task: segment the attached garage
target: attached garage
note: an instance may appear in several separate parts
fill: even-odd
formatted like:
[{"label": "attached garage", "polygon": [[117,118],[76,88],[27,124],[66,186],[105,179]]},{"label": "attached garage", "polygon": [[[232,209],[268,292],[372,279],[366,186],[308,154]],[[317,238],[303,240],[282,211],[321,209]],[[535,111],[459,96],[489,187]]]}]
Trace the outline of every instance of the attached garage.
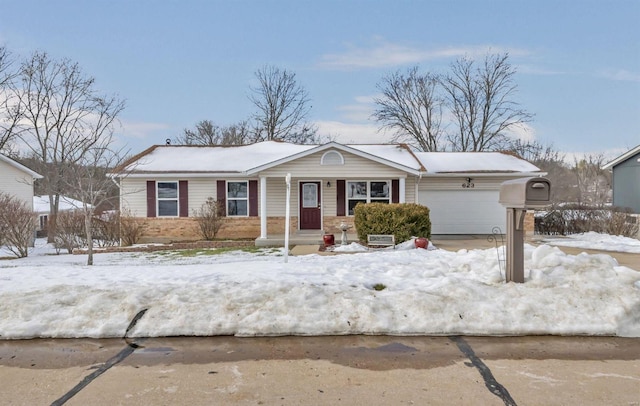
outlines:
[{"label": "attached garage", "polygon": [[476,190],[472,189],[458,190],[439,190],[435,189],[419,191],[418,203],[429,208],[432,225],[432,234],[491,234],[494,227],[499,227],[501,231],[505,233],[506,213],[505,208],[498,203],[499,189],[493,190]]},{"label": "attached garage", "polygon": [[495,152],[419,152],[415,154],[425,169],[425,174],[419,179],[417,187],[417,200],[419,204],[427,206],[430,210],[430,217],[432,225],[432,234],[439,235],[472,234],[492,234],[495,227],[500,228],[501,233],[506,233],[506,210],[499,202],[499,192],[501,183],[509,179],[542,175],[538,168],[528,162],[508,154]]}]

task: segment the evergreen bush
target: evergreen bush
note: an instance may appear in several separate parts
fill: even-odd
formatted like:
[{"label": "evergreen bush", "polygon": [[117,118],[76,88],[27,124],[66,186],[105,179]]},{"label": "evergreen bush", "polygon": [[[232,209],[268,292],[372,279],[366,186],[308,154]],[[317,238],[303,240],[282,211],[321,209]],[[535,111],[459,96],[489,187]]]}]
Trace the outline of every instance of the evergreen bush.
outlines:
[{"label": "evergreen bush", "polygon": [[429,209],[422,205],[410,203],[393,204],[377,203],[360,203],[355,206],[354,211],[355,218],[354,223],[357,230],[359,241],[367,241],[367,235],[378,234],[394,235],[396,243],[401,243],[408,240],[413,236],[431,238],[431,223],[429,215]]}]

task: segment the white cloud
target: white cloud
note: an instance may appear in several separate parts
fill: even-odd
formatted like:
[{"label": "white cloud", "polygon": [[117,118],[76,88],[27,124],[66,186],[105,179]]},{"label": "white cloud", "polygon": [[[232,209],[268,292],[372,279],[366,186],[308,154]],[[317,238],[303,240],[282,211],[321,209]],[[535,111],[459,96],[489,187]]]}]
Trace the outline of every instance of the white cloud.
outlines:
[{"label": "white cloud", "polygon": [[525,74],[537,75],[546,76],[559,75],[566,74],[566,72],[547,69],[542,67],[524,64],[521,64],[516,66],[518,73]]},{"label": "white cloud", "polygon": [[337,121],[317,121],[314,123],[318,126],[319,134],[329,136],[335,141],[346,144],[385,143],[391,142],[391,137],[386,131],[378,131],[378,126],[372,123],[348,123]]},{"label": "white cloud", "polygon": [[170,129],[170,125],[162,123],[157,123],[139,122],[122,120],[121,123],[122,127],[119,132],[121,132],[123,137],[140,139],[149,138],[156,135],[160,131],[166,131]]},{"label": "white cloud", "polygon": [[349,121],[361,122],[370,120],[375,108],[375,96],[356,96],[354,99],[355,103],[339,106],[337,108],[343,118]]},{"label": "white cloud", "polygon": [[628,70],[621,69],[619,70],[612,70],[606,71],[601,75],[607,78],[613,80],[619,81],[640,82],[640,73],[628,71]]},{"label": "white cloud", "polygon": [[507,136],[514,139],[518,139],[525,142],[532,142],[536,140],[536,132],[534,128],[530,125],[526,123],[518,123],[518,124],[511,126],[509,130],[505,132]]},{"label": "white cloud", "polygon": [[461,46],[452,46],[433,49],[427,49],[392,43],[381,38],[374,38],[372,46],[362,47],[348,44],[345,52],[323,55],[318,65],[320,68],[339,70],[350,70],[372,68],[380,68],[420,63],[420,62],[465,56],[476,57],[484,56],[488,53],[497,53],[508,52],[512,55],[525,55],[529,52],[519,49],[509,49],[502,47],[487,45]]}]

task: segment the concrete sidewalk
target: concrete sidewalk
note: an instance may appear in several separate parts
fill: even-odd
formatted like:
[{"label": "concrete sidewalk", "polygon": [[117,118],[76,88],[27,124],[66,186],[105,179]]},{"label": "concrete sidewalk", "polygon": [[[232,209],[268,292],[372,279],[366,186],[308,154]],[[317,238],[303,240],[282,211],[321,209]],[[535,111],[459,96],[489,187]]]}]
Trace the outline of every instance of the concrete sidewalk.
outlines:
[{"label": "concrete sidewalk", "polygon": [[[640,340],[611,337],[455,337],[327,336],[323,337],[286,337],[248,338],[226,337],[140,339],[127,344],[122,340],[95,340],[89,339],[0,341],[0,404],[11,405],[351,405],[613,405],[640,406]],[[128,349],[126,358],[120,355]]]}]

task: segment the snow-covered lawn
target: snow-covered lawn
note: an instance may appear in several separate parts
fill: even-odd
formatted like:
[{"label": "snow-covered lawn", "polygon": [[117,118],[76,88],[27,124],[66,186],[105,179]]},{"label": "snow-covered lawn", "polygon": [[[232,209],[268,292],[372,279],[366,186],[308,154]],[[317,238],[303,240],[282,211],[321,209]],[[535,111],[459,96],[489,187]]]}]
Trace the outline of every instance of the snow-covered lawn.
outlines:
[{"label": "snow-covered lawn", "polygon": [[[496,249],[459,251],[407,249],[360,252],[329,256],[290,256],[285,264],[280,249],[255,252],[237,251],[214,255],[203,253],[190,257],[178,252],[96,254],[94,267],[85,266],[85,255],[51,255],[54,251],[38,240],[38,245],[28,258],[0,261],[0,339],[40,337],[122,337],[132,318],[141,310],[149,309],[127,336],[226,335],[320,335],[355,334],[429,335],[434,334],[513,335],[536,334],[640,336],[640,272],[621,266],[609,255],[566,255],[551,245],[525,246],[525,284],[504,283],[504,266],[499,262]],[[385,288],[379,291],[372,287],[381,283]]]}]

